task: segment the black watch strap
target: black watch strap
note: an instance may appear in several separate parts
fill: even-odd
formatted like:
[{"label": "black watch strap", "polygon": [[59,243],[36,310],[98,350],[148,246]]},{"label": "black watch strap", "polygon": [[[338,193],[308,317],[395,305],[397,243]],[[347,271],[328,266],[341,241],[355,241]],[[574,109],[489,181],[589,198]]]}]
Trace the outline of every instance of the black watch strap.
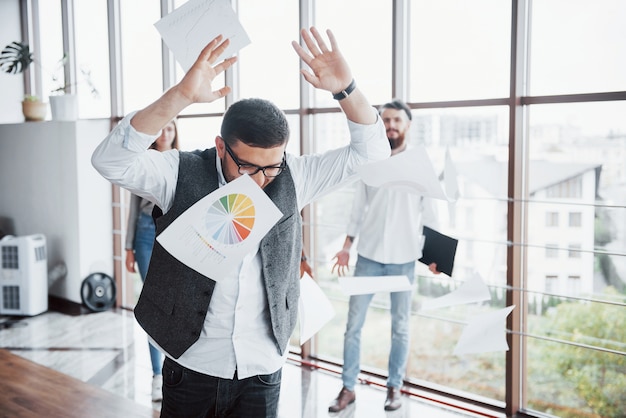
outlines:
[{"label": "black watch strap", "polygon": [[354,78],[349,85],[344,89],[337,93],[333,94],[333,99],[337,100],[341,100],[346,98],[353,92],[356,87],[356,84]]}]

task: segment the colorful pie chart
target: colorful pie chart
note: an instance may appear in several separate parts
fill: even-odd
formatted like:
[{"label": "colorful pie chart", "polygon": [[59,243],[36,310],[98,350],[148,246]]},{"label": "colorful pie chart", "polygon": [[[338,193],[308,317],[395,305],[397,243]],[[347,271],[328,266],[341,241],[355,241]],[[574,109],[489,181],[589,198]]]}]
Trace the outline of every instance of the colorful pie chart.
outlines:
[{"label": "colorful pie chart", "polygon": [[206,225],[209,235],[218,242],[227,245],[233,245],[238,244],[245,240],[250,234],[254,225],[255,219],[255,208],[252,199],[244,194],[235,193],[227,195],[214,202],[207,210],[206,219]]}]

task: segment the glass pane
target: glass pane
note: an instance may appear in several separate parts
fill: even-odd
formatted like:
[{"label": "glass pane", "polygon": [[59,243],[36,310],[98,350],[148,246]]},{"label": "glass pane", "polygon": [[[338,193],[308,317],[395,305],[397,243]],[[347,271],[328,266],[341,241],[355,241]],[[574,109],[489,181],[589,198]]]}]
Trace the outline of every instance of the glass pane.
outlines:
[{"label": "glass pane", "polygon": [[[350,66],[353,75],[361,90],[372,104],[388,102],[391,98],[392,39],[391,24],[392,7],[388,2],[368,2],[366,8],[361,0],[344,0],[339,2],[332,0],[315,0],[315,25],[327,41],[326,29],[330,29],[334,34],[341,51]],[[336,107],[337,103],[329,92],[316,90],[315,97],[315,107]]]},{"label": "glass pane", "polygon": [[[409,146],[424,145],[437,172],[443,169],[446,151],[450,153],[458,172],[459,190],[462,198],[450,208],[445,201],[437,201],[440,231],[459,239],[453,278],[432,276],[422,264],[417,264],[418,290],[414,296],[412,319],[413,335],[407,380],[422,380],[502,401],[504,396],[505,355],[501,352],[469,358],[463,362],[453,361],[453,350],[468,317],[485,311],[504,307],[504,287],[506,283],[507,223],[508,114],[506,107],[487,107],[472,109],[413,110]],[[341,362],[344,347],[336,341],[343,341],[349,300],[339,289],[336,274],[331,273],[334,255],[343,247],[354,191],[354,183],[325,196],[314,204],[313,221],[316,279],[334,304],[336,315],[318,334],[316,355]],[[380,337],[390,335],[389,294],[376,294],[369,310],[361,341],[361,368],[386,374],[390,340]],[[491,286],[493,294],[492,304],[445,310],[434,316],[418,312],[420,303],[450,291],[477,272]],[[315,115],[316,144],[323,150],[342,145],[337,139],[345,122],[340,114]],[[356,260],[356,252],[350,256],[351,263]]]},{"label": "glass pane", "polygon": [[[313,243],[310,257],[315,279],[333,304],[336,314],[330,322],[317,334],[314,354],[322,358],[326,358],[341,362],[343,345],[337,341],[343,342],[348,307],[347,303],[348,299],[339,288],[336,274],[331,273],[334,255],[342,248],[346,232],[345,228],[348,222],[354,194],[354,183],[350,183],[326,195],[312,203],[311,220],[311,227]],[[311,145],[312,152],[321,153],[336,148],[347,145],[350,139],[346,116],[342,113],[312,115],[313,121],[314,140]],[[354,262],[356,255],[350,259]]]},{"label": "glass pane", "polygon": [[287,143],[286,152],[295,155],[300,155],[301,151],[300,140],[300,120],[298,115],[287,115],[287,120],[289,124],[290,134],[289,142]]},{"label": "glass pane", "polygon": [[623,22],[626,15],[626,3],[621,0],[599,0],[595,1],[571,0],[554,0],[550,1],[533,1],[531,7],[530,48],[530,95],[567,94],[626,90],[626,50],[623,46],[623,41],[626,37],[626,27]]},{"label": "glass pane", "polygon": [[529,315],[529,332],[553,339],[549,340],[526,337],[528,382],[527,386],[528,408],[561,417],[623,417],[624,407],[623,395],[626,389],[626,354],[623,349],[626,338],[626,316],[624,310],[625,297],[613,291],[606,295],[623,306],[617,306],[600,303],[577,302],[545,296],[540,314]]},{"label": "glass pane", "polygon": [[238,55],[240,90],[241,97],[257,97],[266,99],[275,103],[283,109],[299,107],[299,81],[301,76],[299,70],[299,59],[291,44],[293,40],[297,41],[299,37],[298,2],[286,2],[279,0],[269,0],[261,2],[254,0],[238,0],[239,17],[242,24],[251,40],[251,44],[243,48]]},{"label": "glass pane", "polygon": [[62,61],[64,55],[63,46],[61,7],[60,2],[39,2],[40,21],[41,45],[39,53],[41,54],[41,61],[39,71],[41,70],[44,101],[57,88],[63,85],[64,75]]},{"label": "glass pane", "polygon": [[410,101],[415,102],[507,97],[509,93],[510,61],[511,2],[498,0],[476,0],[471,2],[460,0],[410,1],[411,12],[410,25]]},{"label": "glass pane", "polygon": [[77,90],[79,104],[78,108],[79,118],[97,118],[110,116],[109,53],[107,31],[107,3],[103,0],[98,1],[82,0],[74,2],[76,27],[77,81],[78,79]]},{"label": "glass pane", "polygon": [[221,117],[199,117],[195,118],[178,118],[179,147],[181,151],[185,151],[202,150],[215,147],[215,138],[220,135],[220,130],[222,119]]},{"label": "glass pane", "polygon": [[[204,150],[215,146],[215,137],[220,135],[222,117],[185,117],[183,118],[178,118],[177,122],[179,135],[179,146],[181,151]],[[290,125],[291,137],[286,149],[288,153],[299,154],[299,135],[298,116],[288,115],[287,119]]]},{"label": "glass pane", "polygon": [[[528,338],[528,404],[531,408],[561,416],[580,416],[584,413],[600,416],[613,416],[613,409],[626,389],[626,383],[622,378],[613,379],[612,374],[617,372],[624,376],[624,345],[623,306],[614,306],[587,300],[619,302],[623,304],[626,284],[626,199],[623,192],[626,181],[623,162],[626,148],[626,124],[623,115],[626,110],[626,103],[617,102],[536,105],[529,107],[529,193],[528,214],[527,285],[529,291],[529,332],[540,337],[560,340],[548,343]],[[597,392],[586,390],[586,385],[604,387],[598,380],[601,375],[612,382],[611,387]],[[622,356],[595,351],[595,347],[622,351]],[[546,381],[557,382],[559,386],[548,392],[543,391]],[[585,347],[573,347],[563,344],[562,340],[583,343]],[[548,216],[553,220],[550,227],[544,226]]]},{"label": "glass pane", "polygon": [[143,108],[158,98],[163,93],[162,78],[162,68],[161,37],[153,24],[160,19],[159,2],[148,0],[138,0],[127,2],[121,2],[121,29],[123,42],[122,46],[123,78],[123,108],[126,113]]},{"label": "glass pane", "polygon": [[[414,110],[411,139],[413,145],[424,145],[437,171],[442,170],[445,164],[445,156],[448,151],[456,169],[460,197],[455,204],[437,200],[440,232],[459,239],[452,277],[434,276],[424,269],[418,270],[418,286],[414,301],[413,336],[407,378],[417,383],[426,381],[447,387],[471,397],[478,395],[498,401],[504,401],[505,365],[505,354],[501,352],[486,353],[464,356],[462,361],[452,353],[465,326],[473,317],[505,306],[505,291],[507,264],[507,198],[508,158],[508,115],[506,107],[486,107],[480,108]],[[477,274],[489,286],[492,296],[490,302],[460,306],[431,311],[419,311],[419,307],[426,301],[450,292]]]},{"label": "glass pane", "polygon": [[[504,290],[497,293],[493,291],[491,303],[487,302],[481,306],[474,304],[423,312],[414,317],[412,324],[412,343],[407,372],[407,376],[416,383],[430,382],[452,389],[452,392],[474,399],[478,396],[501,402],[505,400],[505,352],[499,351],[461,355],[452,354],[464,329],[473,317],[504,308]],[[455,286],[450,286],[450,281],[437,279],[434,283],[431,279],[421,276],[417,289],[427,288],[437,291],[439,296],[454,290]],[[415,299],[413,305],[418,306],[419,299]],[[430,282],[430,286],[425,285]]]}]

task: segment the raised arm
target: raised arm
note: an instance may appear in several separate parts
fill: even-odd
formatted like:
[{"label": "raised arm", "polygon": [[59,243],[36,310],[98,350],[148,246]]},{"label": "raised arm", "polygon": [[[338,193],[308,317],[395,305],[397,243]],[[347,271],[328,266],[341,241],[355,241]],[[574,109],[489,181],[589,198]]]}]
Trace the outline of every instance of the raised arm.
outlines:
[{"label": "raised arm", "polygon": [[217,76],[235,63],[236,57],[227,58],[217,65],[213,65],[228,46],[229,39],[222,41],[222,35],[219,35],[206,45],[193,65],[180,82],[168,90],[156,101],[136,113],[131,122],[132,125],[137,131],[152,135],[156,134],[185,108],[194,103],[210,103],[228,94],[231,90],[229,86],[225,86],[217,90],[212,90],[212,82]]},{"label": "raised arm", "polygon": [[[301,73],[308,82],[316,88],[328,91],[333,94],[339,93],[347,88],[353,80],[351,70],[339,49],[333,33],[329,30],[326,31],[330,44],[330,50],[315,27],[311,27],[310,32],[304,29],[301,30],[302,39],[308,48],[308,52],[295,41],[291,44],[300,57],[309,67],[311,71],[302,69]],[[339,100],[339,104],[349,120],[361,124],[367,125],[375,123],[377,117],[370,104],[357,85],[356,87],[345,99]]]}]

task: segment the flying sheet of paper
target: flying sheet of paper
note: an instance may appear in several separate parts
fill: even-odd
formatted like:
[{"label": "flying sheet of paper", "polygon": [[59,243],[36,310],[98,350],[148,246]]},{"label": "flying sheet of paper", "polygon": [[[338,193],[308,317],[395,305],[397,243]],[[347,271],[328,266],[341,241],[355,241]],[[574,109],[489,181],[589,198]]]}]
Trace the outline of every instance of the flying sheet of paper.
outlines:
[{"label": "flying sheet of paper", "polygon": [[451,155],[449,149],[446,149],[444,168],[444,178],[445,190],[446,196],[453,200],[457,200],[459,196],[458,177],[457,171],[455,166],[452,160]]},{"label": "flying sheet of paper", "polygon": [[357,172],[363,181],[368,185],[375,187],[380,187],[382,186],[407,189],[432,198],[449,201],[455,201],[454,196],[447,196],[441,185],[430,159],[423,146],[418,146],[383,160],[363,165],[357,168]]},{"label": "flying sheet of paper", "polygon": [[224,39],[230,39],[230,44],[216,62],[234,55],[238,51],[250,43],[250,39],[238,19],[231,5],[230,0],[190,0],[161,19],[154,24],[166,44],[185,72],[189,70],[198,57],[203,48],[218,35],[222,34]]},{"label": "flying sheet of paper", "polygon": [[457,171],[450,154],[449,148],[447,148],[445,156],[444,173],[443,173],[446,196],[450,197],[452,199],[448,203],[448,212],[450,224],[454,224],[456,216],[456,207],[455,202],[459,199],[460,195],[458,184],[458,176]]},{"label": "flying sheet of paper", "polygon": [[458,305],[485,301],[491,299],[491,295],[487,286],[482,279],[479,273],[475,272],[473,276],[465,281],[463,284],[453,291],[447,294],[437,298],[429,300],[423,302],[420,310],[429,310]]},{"label": "flying sheet of paper", "polygon": [[503,309],[478,315],[471,318],[469,322],[465,327],[453,351],[453,355],[458,355],[474,353],[482,353],[498,351],[508,351],[509,347],[506,341],[506,326],[505,322],[506,318],[515,307],[514,304]]},{"label": "flying sheet of paper", "polygon": [[407,276],[401,275],[396,276],[343,276],[338,279],[342,291],[347,295],[370,294],[380,292],[390,292],[409,291],[413,289],[413,288]]},{"label": "flying sheet of paper", "polygon": [[300,344],[304,344],[307,341],[321,329],[328,322],[335,316],[335,311],[330,301],[318,285],[306,272],[300,280],[299,320],[300,322]]},{"label": "flying sheet of paper", "polygon": [[156,239],[167,251],[184,264],[202,274],[216,281],[221,279],[240,263],[244,256],[256,247],[260,241],[282,216],[280,211],[263,191],[248,175],[244,175],[219,188],[194,204],[168,226]]}]

